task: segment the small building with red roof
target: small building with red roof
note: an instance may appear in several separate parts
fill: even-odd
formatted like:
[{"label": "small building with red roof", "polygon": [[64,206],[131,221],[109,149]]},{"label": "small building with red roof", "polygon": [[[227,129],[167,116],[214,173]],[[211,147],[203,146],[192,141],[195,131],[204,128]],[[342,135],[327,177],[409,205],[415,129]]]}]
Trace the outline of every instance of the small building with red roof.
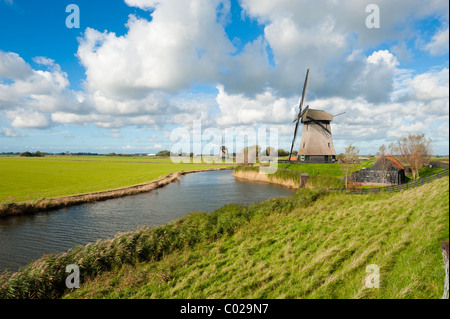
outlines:
[{"label": "small building with red roof", "polygon": [[378,159],[376,163],[371,167],[358,171],[352,174],[350,179],[355,183],[376,185],[377,184],[381,184],[396,185],[405,183],[406,178],[405,175],[405,168],[396,158],[391,155],[386,154]]}]

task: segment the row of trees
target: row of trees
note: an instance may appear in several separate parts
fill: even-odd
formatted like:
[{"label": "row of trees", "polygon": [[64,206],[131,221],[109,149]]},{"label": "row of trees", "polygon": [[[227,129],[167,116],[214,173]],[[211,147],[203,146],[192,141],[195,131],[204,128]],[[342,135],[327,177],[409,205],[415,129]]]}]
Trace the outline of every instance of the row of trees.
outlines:
[{"label": "row of trees", "polygon": [[[270,154],[274,154],[275,149],[272,147],[267,147],[263,150],[260,145],[255,145],[251,146],[248,146],[241,150],[240,154],[243,154],[244,157],[248,157],[248,156],[252,157],[254,156],[257,160],[261,156],[269,156]],[[168,157],[172,155],[170,151],[166,150],[162,150],[157,153],[156,156],[164,157]],[[285,156],[289,156],[289,152],[282,149],[278,149],[278,156],[282,157]],[[189,156],[186,154],[177,154],[175,155],[184,156]],[[294,155],[298,154],[295,150]],[[191,158],[193,155],[193,153],[190,153]],[[237,153],[233,153],[234,156]]]},{"label": "row of trees", "polygon": [[27,151],[20,154],[21,157],[43,157],[46,155],[42,152],[38,151],[33,153]]}]

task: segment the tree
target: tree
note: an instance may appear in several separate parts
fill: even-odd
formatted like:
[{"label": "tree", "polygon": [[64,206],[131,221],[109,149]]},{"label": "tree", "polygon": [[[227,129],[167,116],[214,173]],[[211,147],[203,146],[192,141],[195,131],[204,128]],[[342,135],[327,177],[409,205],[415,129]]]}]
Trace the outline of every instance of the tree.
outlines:
[{"label": "tree", "polygon": [[384,185],[386,177],[389,173],[389,169],[390,165],[388,160],[387,160],[385,156],[386,154],[386,149],[387,149],[386,145],[382,144],[379,148],[379,150],[377,154],[376,155],[378,169],[382,172],[382,182]]},{"label": "tree", "polygon": [[31,153],[27,151],[25,152],[20,154],[20,156],[25,157],[45,157],[45,154],[43,152],[37,151],[33,153]]},{"label": "tree", "polygon": [[33,153],[32,156],[35,157],[45,157],[45,154],[43,152],[37,151]]},{"label": "tree", "polygon": [[282,157],[286,156],[289,156],[289,152],[282,149],[278,149],[278,156]]},{"label": "tree", "polygon": [[272,147],[268,146],[268,148],[267,146],[263,154],[261,155],[264,156],[270,156],[274,154],[275,153],[275,149]]},{"label": "tree", "polygon": [[424,133],[420,134],[408,134],[408,137],[403,137],[398,140],[396,145],[396,149],[400,157],[401,161],[405,162],[410,168],[412,172],[413,180],[419,178],[419,169],[423,166],[425,162],[429,160],[432,154],[431,138],[426,138]]},{"label": "tree", "polygon": [[161,150],[163,151],[159,151],[156,155],[156,156],[163,157],[170,157],[170,151],[166,150]]},{"label": "tree", "polygon": [[348,178],[349,174],[353,173],[354,165],[355,164],[359,163],[359,159],[358,154],[359,154],[359,150],[355,145],[351,144],[345,148],[345,153],[339,155],[339,162],[343,168],[345,172],[345,187],[348,188]]},{"label": "tree", "polygon": [[255,163],[258,159],[261,152],[261,147],[258,145],[254,145],[252,146],[248,146],[243,149],[238,155],[237,158],[237,162],[246,164],[251,163]]},{"label": "tree", "polygon": [[390,155],[395,156],[393,155],[398,155],[398,147],[396,143],[395,142],[391,142],[388,147]]},{"label": "tree", "polygon": [[30,157],[33,155],[29,152],[27,151],[22,153],[19,155],[22,157]]}]

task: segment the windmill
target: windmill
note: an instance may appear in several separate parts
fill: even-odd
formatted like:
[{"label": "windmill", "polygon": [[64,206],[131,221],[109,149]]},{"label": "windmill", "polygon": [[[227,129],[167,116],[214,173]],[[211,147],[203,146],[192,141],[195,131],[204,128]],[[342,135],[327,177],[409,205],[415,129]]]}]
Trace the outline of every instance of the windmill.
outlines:
[{"label": "windmill", "polygon": [[224,139],[222,135],[222,146],[220,148],[220,159],[228,159],[229,157],[228,149],[225,145],[224,143]]},{"label": "windmill", "polygon": [[294,121],[296,124],[289,157],[289,161],[292,162],[292,154],[300,121],[303,125],[302,136],[297,160],[302,162],[323,163],[334,162],[336,158],[336,154],[332,140],[331,126],[330,124],[333,119],[333,115],[321,110],[310,109],[309,104],[303,109],[306,98],[310,70],[308,68],[306,75],[302,95],[299,106],[299,112]]},{"label": "windmill", "polygon": [[223,159],[227,159],[229,158],[228,149],[226,146],[221,146],[221,151],[220,158]]}]

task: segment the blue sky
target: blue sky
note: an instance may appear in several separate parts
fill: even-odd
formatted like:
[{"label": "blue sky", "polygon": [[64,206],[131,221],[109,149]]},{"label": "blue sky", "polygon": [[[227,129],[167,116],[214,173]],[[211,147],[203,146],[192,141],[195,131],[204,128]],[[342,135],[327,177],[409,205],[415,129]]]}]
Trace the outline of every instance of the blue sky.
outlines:
[{"label": "blue sky", "polygon": [[[448,64],[448,1],[325,1],[214,0],[208,1],[158,0],[0,0],[0,152],[35,150],[52,152],[153,153],[174,146],[169,135],[177,128],[191,129],[194,120],[202,120],[202,129],[215,128],[222,132],[263,126],[278,129],[280,148],[289,149],[294,128],[292,121],[296,112],[306,69],[311,69],[307,104],[334,114],[346,111],[331,124],[336,151],[341,153],[347,144],[354,143],[363,154],[375,154],[381,144],[388,144],[409,133],[425,133],[432,138],[435,154],[448,154],[449,127]],[[366,5],[376,3],[380,9],[380,28],[366,28]],[[80,7],[80,29],[66,27],[66,6],[73,3]]]}]

